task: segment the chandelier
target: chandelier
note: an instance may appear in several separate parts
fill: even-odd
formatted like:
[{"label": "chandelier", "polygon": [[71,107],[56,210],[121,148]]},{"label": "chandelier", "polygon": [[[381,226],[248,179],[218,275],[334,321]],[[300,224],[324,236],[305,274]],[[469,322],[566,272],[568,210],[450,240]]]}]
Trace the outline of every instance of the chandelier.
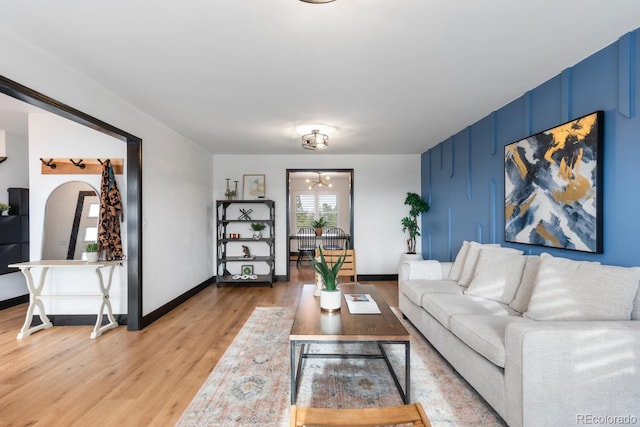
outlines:
[{"label": "chandelier", "polygon": [[317,4],[333,2],[335,0],[300,0],[304,2]]},{"label": "chandelier", "polygon": [[320,172],[315,172],[319,175],[318,176],[317,180],[306,179],[306,183],[310,184],[308,188],[310,190],[316,187],[321,188],[324,186],[329,188],[332,187],[332,184],[328,182],[330,178],[329,176],[322,177]]},{"label": "chandelier", "polygon": [[311,131],[311,134],[307,134],[302,136],[302,147],[306,149],[313,150],[322,150],[328,148],[328,135],[320,133],[320,131],[316,129]]}]

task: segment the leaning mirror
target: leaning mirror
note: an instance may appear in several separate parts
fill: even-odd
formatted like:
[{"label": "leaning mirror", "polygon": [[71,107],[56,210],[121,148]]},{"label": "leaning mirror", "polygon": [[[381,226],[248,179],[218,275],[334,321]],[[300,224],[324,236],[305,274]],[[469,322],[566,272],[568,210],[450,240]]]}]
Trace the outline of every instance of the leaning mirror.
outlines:
[{"label": "leaning mirror", "polygon": [[78,181],[66,182],[58,187],[50,194],[46,205],[42,259],[49,260],[79,260],[84,259],[85,247],[87,243],[96,242],[97,238],[99,207],[99,198],[95,190],[87,183]]}]

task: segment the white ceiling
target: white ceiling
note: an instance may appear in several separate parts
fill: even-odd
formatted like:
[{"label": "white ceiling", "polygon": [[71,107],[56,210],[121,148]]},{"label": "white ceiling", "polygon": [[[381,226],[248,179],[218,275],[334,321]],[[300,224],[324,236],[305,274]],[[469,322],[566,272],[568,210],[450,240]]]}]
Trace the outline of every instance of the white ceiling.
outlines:
[{"label": "white ceiling", "polygon": [[0,0],[0,29],[31,44],[215,153],[315,154],[300,148],[299,138],[293,130],[300,123],[317,122],[336,127],[325,154],[419,154],[614,41],[627,32],[640,27],[640,0],[538,0],[525,2],[510,0],[340,0],[319,6],[295,0],[113,0],[107,1],[59,0],[47,2]]}]

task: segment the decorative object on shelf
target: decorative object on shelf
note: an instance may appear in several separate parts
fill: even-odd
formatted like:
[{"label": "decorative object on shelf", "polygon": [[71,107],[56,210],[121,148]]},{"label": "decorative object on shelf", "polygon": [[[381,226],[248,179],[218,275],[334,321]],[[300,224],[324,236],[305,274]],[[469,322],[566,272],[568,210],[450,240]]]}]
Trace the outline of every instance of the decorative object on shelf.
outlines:
[{"label": "decorative object on shelf", "polygon": [[245,245],[242,245],[243,258],[250,258],[252,257],[250,251],[249,247]]},{"label": "decorative object on shelf", "polygon": [[257,275],[253,274],[239,274],[231,276],[233,280],[255,280],[259,277]]},{"label": "decorative object on shelf", "polygon": [[323,228],[327,225],[327,221],[325,217],[321,217],[318,219],[314,220],[311,224],[311,225],[315,230],[316,237],[317,236],[321,236],[323,231]]},{"label": "decorative object on shelf", "polygon": [[9,211],[10,207],[9,205],[4,203],[0,203],[0,215],[7,215],[5,214]]},{"label": "decorative object on shelf", "polygon": [[243,200],[250,200],[261,199],[265,197],[266,185],[265,174],[244,174],[243,177]]},{"label": "decorative object on shelf", "polygon": [[253,212],[253,209],[242,209],[242,208],[238,210],[240,210],[241,214],[238,218],[240,220],[245,220],[250,221],[252,217],[248,216]]},{"label": "decorative object on shelf", "polygon": [[602,178],[602,152],[604,116],[603,111],[597,111],[505,146],[504,150],[505,196],[505,241],[602,254]]},{"label": "decorative object on shelf", "polygon": [[416,193],[408,192],[404,204],[410,206],[409,216],[404,217],[401,221],[402,227],[402,232],[409,232],[409,237],[407,240],[407,254],[416,254],[416,236],[420,236],[420,232],[418,222],[418,217],[420,213],[427,212],[429,208],[428,203],[422,199],[422,197]]},{"label": "decorative object on shelf", "polygon": [[319,249],[319,256],[311,260],[310,262],[314,270],[321,277],[324,284],[324,288],[320,293],[320,306],[323,311],[331,312],[340,310],[342,299],[340,290],[337,287],[337,281],[338,273],[345,260],[345,255],[341,255],[330,267],[328,264],[321,247]]},{"label": "decorative object on shelf", "polygon": [[320,131],[316,129],[313,129],[310,134],[302,135],[302,148],[310,150],[323,150],[328,148],[328,135],[320,133]]},{"label": "decorative object on shelf", "polygon": [[86,257],[88,262],[97,262],[98,260],[98,251],[99,247],[98,243],[90,243],[88,244],[87,244],[85,249],[86,253]]},{"label": "decorative object on shelf", "polygon": [[232,190],[229,185],[230,183],[230,178],[225,178],[226,180],[226,185],[225,196],[227,200],[233,200],[236,198],[237,194],[237,181],[235,181],[236,183],[236,189]]},{"label": "decorative object on shelf", "polygon": [[253,265],[242,265],[241,268],[241,273],[244,275],[253,275]]},{"label": "decorative object on shelf", "polygon": [[324,177],[321,176],[321,172],[317,171],[318,176],[317,180],[305,179],[306,183],[310,184],[308,188],[310,190],[316,188],[314,187],[318,187],[320,190],[323,186],[331,188],[332,184],[328,182],[330,178],[328,175]]},{"label": "decorative object on shelf", "polygon": [[240,234],[238,233],[229,233],[229,239],[240,239]]},{"label": "decorative object on shelf", "polygon": [[258,240],[262,238],[262,234],[261,231],[265,229],[266,225],[263,223],[253,223],[251,224],[251,228],[253,231],[253,239]]}]

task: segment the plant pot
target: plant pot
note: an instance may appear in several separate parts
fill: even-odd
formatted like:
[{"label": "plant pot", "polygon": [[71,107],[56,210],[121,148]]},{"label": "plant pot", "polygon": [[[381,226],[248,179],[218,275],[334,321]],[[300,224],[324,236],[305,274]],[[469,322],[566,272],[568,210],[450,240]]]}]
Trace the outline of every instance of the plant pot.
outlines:
[{"label": "plant pot", "polygon": [[322,230],[323,232],[322,228],[315,228],[315,235],[317,236],[321,236],[322,234]]},{"label": "plant pot", "polygon": [[88,262],[97,262],[98,260],[98,253],[96,252],[86,252],[86,257]]},{"label": "plant pot", "polygon": [[320,293],[320,306],[322,311],[327,312],[332,312],[339,311],[341,307],[342,299],[341,290],[337,289],[333,291],[322,290]]},{"label": "plant pot", "polygon": [[253,234],[253,239],[257,240],[262,239],[262,235],[261,231],[254,231]]}]

